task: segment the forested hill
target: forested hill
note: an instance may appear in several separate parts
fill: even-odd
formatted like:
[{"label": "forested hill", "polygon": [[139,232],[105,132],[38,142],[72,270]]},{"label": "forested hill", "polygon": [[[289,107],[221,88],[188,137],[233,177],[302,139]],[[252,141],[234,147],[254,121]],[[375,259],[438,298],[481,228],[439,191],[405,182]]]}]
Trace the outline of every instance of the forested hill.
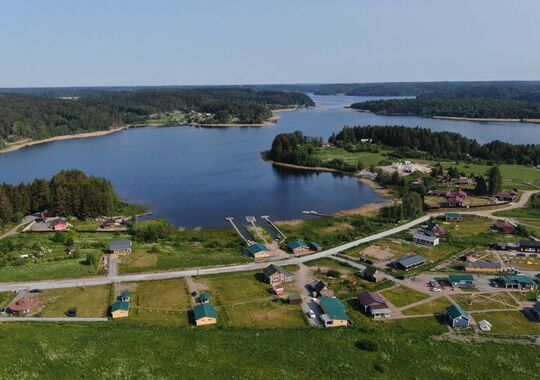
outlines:
[{"label": "forested hill", "polygon": [[151,114],[175,111],[209,113],[217,123],[233,120],[237,123],[259,123],[271,117],[271,109],[285,108],[293,106],[314,106],[313,102],[306,94],[277,91],[269,91],[233,88],[201,88],[180,90],[151,90],[105,92],[95,95],[67,99],[11,93],[0,94],[0,148],[4,141],[11,142],[22,138],[39,139],[68,134],[105,130],[128,123],[145,122]]},{"label": "forested hill", "polygon": [[82,219],[104,215],[110,215],[121,203],[110,182],[105,179],[90,176],[86,176],[83,172],[77,170],[61,171],[50,180],[36,179],[32,183],[16,185],[0,184],[0,225],[11,222],[19,222],[23,216],[48,209],[53,215],[64,216],[74,216]]},{"label": "forested hill", "polygon": [[351,109],[368,110],[380,114],[409,115],[416,115],[426,117],[438,116],[471,118],[524,119],[540,119],[540,103],[531,103],[520,101],[464,98],[462,99],[452,98],[443,98],[439,99],[398,99],[370,101],[351,104]]}]

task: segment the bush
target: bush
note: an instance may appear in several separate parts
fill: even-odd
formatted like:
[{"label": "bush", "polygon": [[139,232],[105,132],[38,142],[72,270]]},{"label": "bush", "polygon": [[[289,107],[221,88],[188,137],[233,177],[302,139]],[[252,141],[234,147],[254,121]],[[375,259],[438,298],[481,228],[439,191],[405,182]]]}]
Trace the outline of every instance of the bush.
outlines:
[{"label": "bush", "polygon": [[330,269],[326,271],[326,276],[334,278],[339,278],[341,277],[341,273],[339,271],[331,269]]},{"label": "bush", "polygon": [[376,341],[368,340],[362,340],[364,341],[359,341],[356,343],[356,347],[361,350],[373,352],[378,351],[378,344]]}]

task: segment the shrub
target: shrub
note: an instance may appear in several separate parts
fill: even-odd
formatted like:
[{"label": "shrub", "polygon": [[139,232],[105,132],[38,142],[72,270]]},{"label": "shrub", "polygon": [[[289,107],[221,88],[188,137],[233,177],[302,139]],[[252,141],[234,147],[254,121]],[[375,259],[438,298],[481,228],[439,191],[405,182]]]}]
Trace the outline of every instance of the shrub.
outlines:
[{"label": "shrub", "polygon": [[376,341],[368,340],[362,340],[364,341],[359,341],[356,343],[356,347],[359,349],[366,351],[374,352],[378,350],[378,344]]}]

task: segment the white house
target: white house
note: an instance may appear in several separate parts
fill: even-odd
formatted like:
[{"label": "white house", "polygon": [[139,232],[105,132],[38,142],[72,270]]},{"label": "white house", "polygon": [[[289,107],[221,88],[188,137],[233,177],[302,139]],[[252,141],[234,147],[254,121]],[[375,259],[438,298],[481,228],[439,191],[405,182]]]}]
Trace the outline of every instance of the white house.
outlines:
[{"label": "white house", "polygon": [[435,235],[430,235],[420,232],[413,234],[413,242],[417,244],[435,247],[439,244],[439,238]]}]

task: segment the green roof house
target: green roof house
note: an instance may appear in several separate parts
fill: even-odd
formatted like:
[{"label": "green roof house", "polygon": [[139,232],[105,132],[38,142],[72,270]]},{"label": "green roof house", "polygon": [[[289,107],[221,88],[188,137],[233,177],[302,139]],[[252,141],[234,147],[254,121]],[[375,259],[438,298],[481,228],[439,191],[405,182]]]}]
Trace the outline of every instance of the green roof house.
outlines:
[{"label": "green roof house", "polygon": [[322,251],[322,246],[320,246],[317,242],[311,241],[313,242],[309,242],[309,244],[308,244],[310,249],[316,252],[318,252]]},{"label": "green roof house", "polygon": [[127,317],[129,313],[130,303],[128,302],[120,301],[116,301],[111,307],[111,315],[113,319]]},{"label": "green roof house", "polygon": [[119,297],[119,300],[125,302],[130,302],[132,296],[132,292],[130,291],[125,291],[121,293]]},{"label": "green roof house", "polygon": [[464,328],[469,327],[470,319],[470,315],[466,312],[459,306],[453,305],[447,308],[447,317],[450,324],[454,328]]},{"label": "green roof house", "polygon": [[257,243],[257,244],[250,245],[248,249],[249,254],[255,258],[259,258],[266,257],[270,256],[270,251],[267,246],[263,244]]},{"label": "green roof house", "polygon": [[193,312],[195,323],[198,326],[213,324],[217,323],[217,312],[213,305],[208,303],[203,304],[199,304],[193,307]]},{"label": "green roof house", "polygon": [[347,314],[345,305],[337,298],[321,297],[319,300],[319,304],[324,314],[320,317],[325,327],[329,327],[346,326],[351,323],[350,319]]},{"label": "green roof house", "polygon": [[460,274],[458,275],[449,275],[449,280],[453,288],[456,287],[464,289],[471,289],[475,287],[475,281],[472,275],[464,274]]},{"label": "green roof house", "polygon": [[538,286],[537,282],[534,279],[524,275],[504,275],[497,278],[502,287],[509,289],[524,289],[533,290],[537,288]]},{"label": "green roof house", "polygon": [[291,241],[287,244],[287,248],[294,254],[300,254],[309,252],[309,246],[303,241],[299,239],[296,239]]}]

